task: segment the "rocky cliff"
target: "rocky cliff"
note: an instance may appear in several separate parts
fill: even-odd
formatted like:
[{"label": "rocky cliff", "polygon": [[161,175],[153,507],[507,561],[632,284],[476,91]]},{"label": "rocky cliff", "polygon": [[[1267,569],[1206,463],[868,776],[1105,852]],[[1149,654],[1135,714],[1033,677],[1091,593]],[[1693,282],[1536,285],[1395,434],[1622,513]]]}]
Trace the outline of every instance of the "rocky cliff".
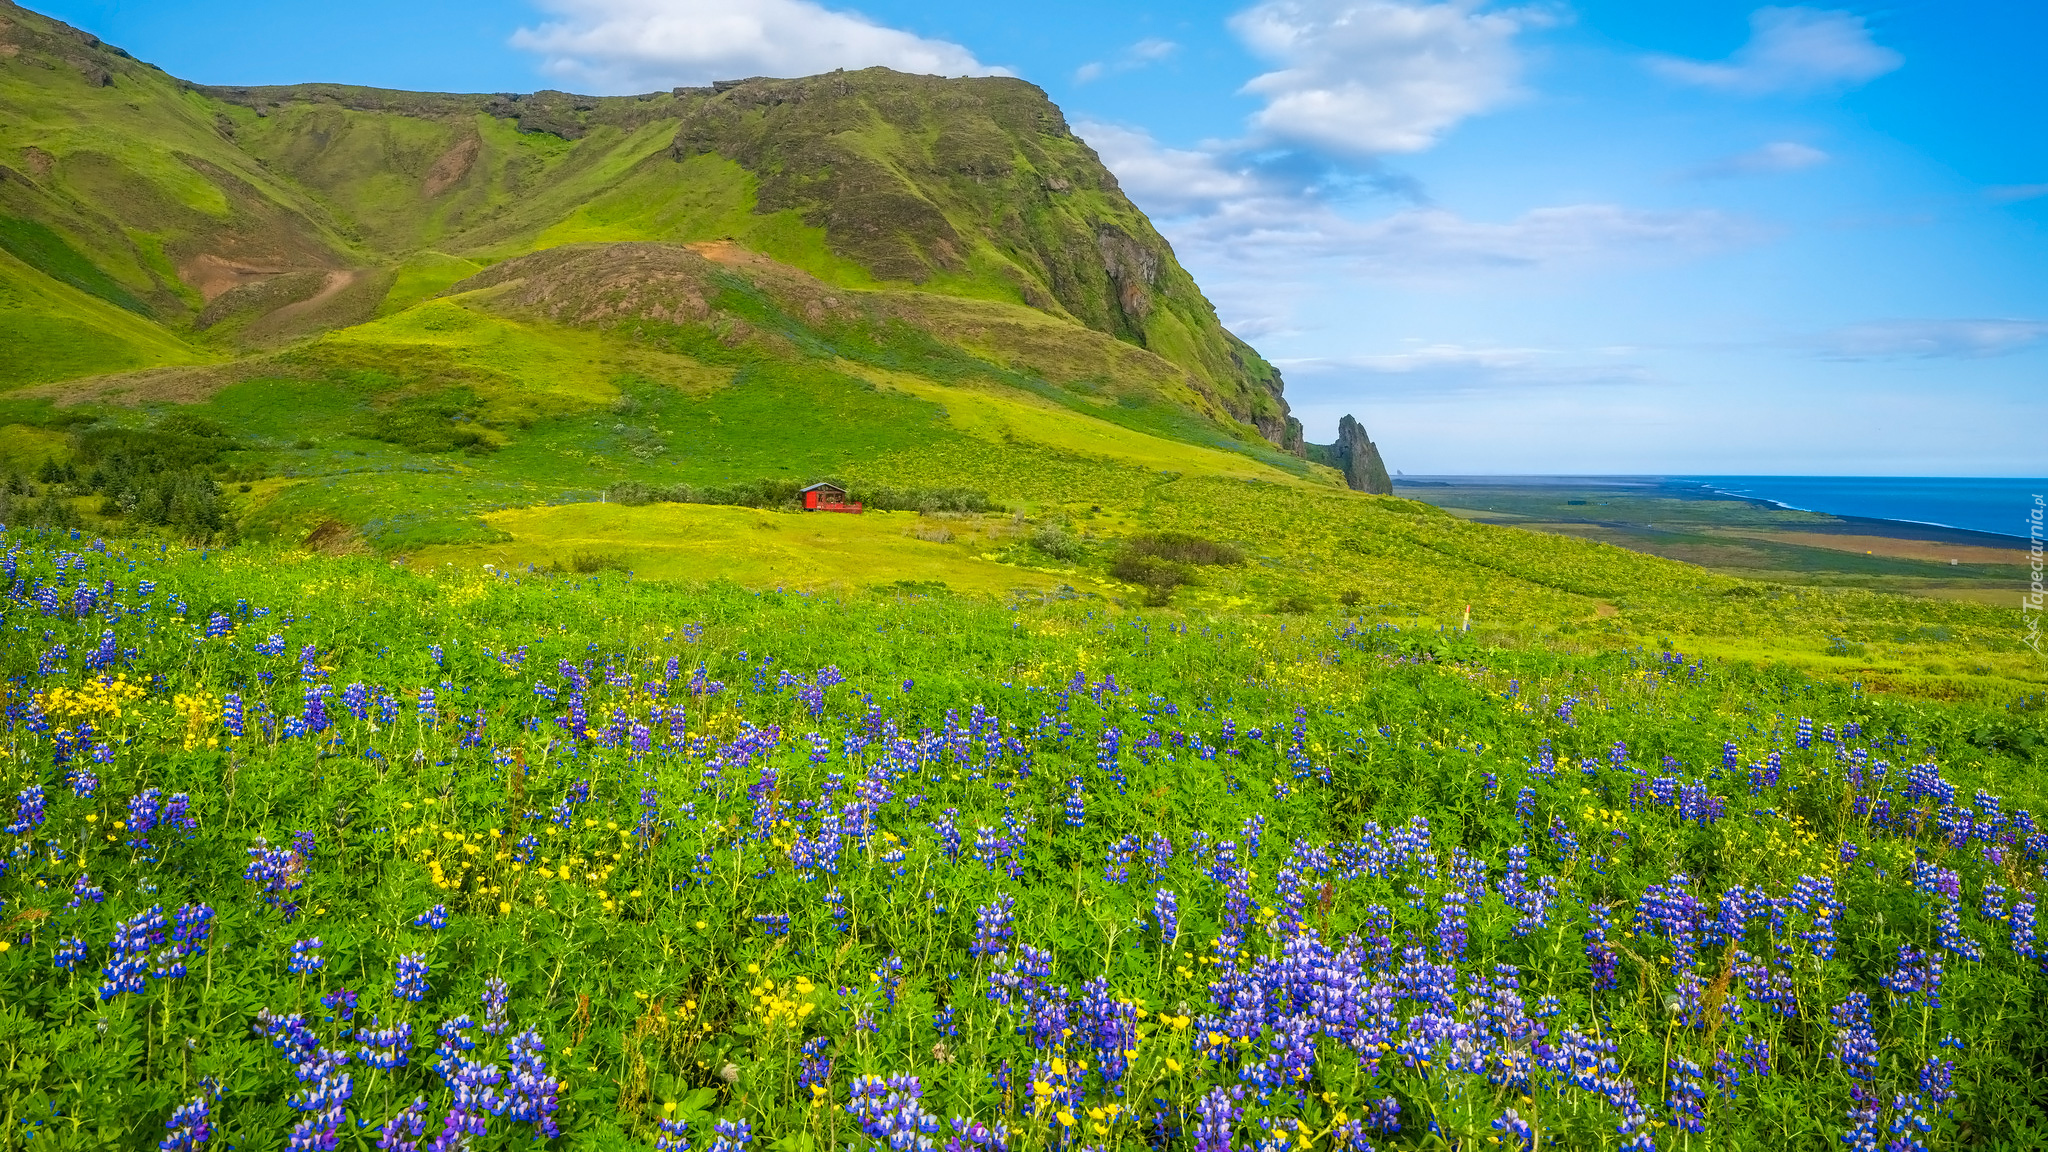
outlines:
[{"label": "rocky cliff", "polygon": [[1348,414],[1340,420],[1337,441],[1331,445],[1307,445],[1307,454],[1310,459],[1337,469],[1343,473],[1347,484],[1352,490],[1377,495],[1393,495],[1391,479],[1377,447],[1354,417]]}]

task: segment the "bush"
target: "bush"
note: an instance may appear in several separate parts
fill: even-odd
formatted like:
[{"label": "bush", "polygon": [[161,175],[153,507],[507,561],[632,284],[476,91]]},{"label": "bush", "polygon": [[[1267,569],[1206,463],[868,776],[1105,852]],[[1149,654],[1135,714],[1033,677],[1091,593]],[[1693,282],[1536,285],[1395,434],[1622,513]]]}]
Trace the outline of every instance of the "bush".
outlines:
[{"label": "bush", "polygon": [[849,489],[849,499],[877,511],[915,511],[926,514],[940,512],[984,513],[997,510],[984,492],[961,488],[900,488],[885,486],[864,487]]},{"label": "bush", "polygon": [[[688,503],[765,508],[800,506],[800,492],[809,483],[795,480],[762,478],[756,480],[719,485],[695,486],[683,483],[663,488],[629,480],[606,489],[607,501],[632,506],[659,502]],[[944,512],[988,512],[996,508],[984,493],[975,490],[948,488],[899,488],[881,486],[849,488],[849,500],[875,511],[914,511],[926,514]]]},{"label": "bush", "polygon": [[1151,556],[1126,553],[1116,558],[1111,567],[1111,574],[1117,579],[1144,587],[1147,591],[1146,603],[1157,606],[1167,603],[1176,588],[1193,583],[1193,573],[1187,565]]},{"label": "bush", "polygon": [[1029,543],[1035,548],[1051,557],[1068,562],[1075,562],[1084,558],[1088,552],[1085,544],[1061,524],[1047,524],[1038,528],[1029,538]]},{"label": "bush", "polygon": [[579,551],[571,555],[567,560],[550,566],[550,571],[588,575],[609,571],[628,571],[628,565],[623,558],[614,554]]},{"label": "bush", "polygon": [[1148,557],[1189,565],[1232,566],[1244,563],[1242,551],[1232,545],[1178,532],[1164,532],[1131,537],[1124,544],[1125,555]]}]

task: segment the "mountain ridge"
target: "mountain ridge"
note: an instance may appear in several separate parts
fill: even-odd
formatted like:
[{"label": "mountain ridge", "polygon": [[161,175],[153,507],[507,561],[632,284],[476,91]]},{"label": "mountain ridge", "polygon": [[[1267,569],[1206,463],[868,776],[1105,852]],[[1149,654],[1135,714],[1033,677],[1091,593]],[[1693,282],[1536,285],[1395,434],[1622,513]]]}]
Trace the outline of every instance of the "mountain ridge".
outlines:
[{"label": "mountain ridge", "polygon": [[[46,89],[83,89],[65,116],[16,115],[16,153],[41,176],[6,169],[0,214],[44,226],[110,279],[109,296],[126,295],[187,343],[230,345],[250,324],[229,324],[213,341],[197,336],[257,304],[304,305],[335,272],[400,280],[410,261],[432,252],[486,263],[570,239],[696,241],[731,237],[849,289],[896,283],[942,295],[1006,298],[1148,349],[1192,374],[1224,413],[1287,453],[1306,454],[1279,372],[1227,330],[1159,235],[1040,88],[1012,78],[939,79],[872,69],[793,79],[757,78],[634,96],[418,93],[348,85],[222,86],[181,81],[86,33],[0,0],[5,66],[18,74],[40,64]],[[253,325],[256,346],[307,335],[320,324]],[[359,301],[318,318],[343,327],[378,310]],[[126,134],[156,142],[149,163],[108,141]]]},{"label": "mountain ridge", "polygon": [[[1320,489],[1357,487],[1332,450],[1306,444],[1277,369],[1227,329],[1167,243],[1041,89],[1014,78],[945,79],[870,69],[791,79],[759,77],[635,96],[421,93],[350,85],[220,86],[182,81],[81,31],[0,0],[0,340],[27,353],[0,364],[0,468],[54,477],[37,514],[112,524],[188,490],[209,509],[193,532],[364,542],[384,552],[490,541],[489,511],[605,498],[607,490],[776,493],[788,478],[838,477],[899,502],[1089,510],[1149,503],[1182,478],[1217,477]],[[146,481],[99,465],[107,436],[115,430],[170,478]],[[192,441],[187,420],[218,430],[221,438]]]}]

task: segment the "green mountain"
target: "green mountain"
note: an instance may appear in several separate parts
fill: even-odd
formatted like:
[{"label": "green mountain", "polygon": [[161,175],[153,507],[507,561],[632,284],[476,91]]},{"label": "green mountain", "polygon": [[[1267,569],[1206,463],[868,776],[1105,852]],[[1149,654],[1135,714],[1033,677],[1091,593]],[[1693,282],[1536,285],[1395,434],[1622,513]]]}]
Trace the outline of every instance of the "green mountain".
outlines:
[{"label": "green mountain", "polygon": [[1166,244],[1038,88],[1012,79],[945,80],[874,70],[624,98],[456,96],[317,85],[225,90],[189,85],[71,28],[0,0],[0,214],[0,244],[21,263],[70,289],[156,323],[150,336],[69,294],[55,306],[24,268],[9,265],[8,336],[51,341],[36,331],[92,329],[100,352],[58,364],[11,367],[15,381],[261,350],[395,310],[449,286],[477,267],[566,243],[732,241],[844,290],[895,290],[1014,305],[1130,343],[1176,368],[1203,417],[1247,427],[1288,452],[1301,447],[1274,370],[1226,330]]}]

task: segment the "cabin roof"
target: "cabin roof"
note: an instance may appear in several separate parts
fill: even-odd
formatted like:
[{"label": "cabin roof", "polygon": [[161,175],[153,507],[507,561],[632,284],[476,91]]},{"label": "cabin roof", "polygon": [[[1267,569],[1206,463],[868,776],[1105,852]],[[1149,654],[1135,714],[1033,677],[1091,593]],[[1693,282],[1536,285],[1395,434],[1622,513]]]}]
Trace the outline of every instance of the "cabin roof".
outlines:
[{"label": "cabin roof", "polygon": [[821,482],[804,487],[798,491],[802,493],[828,489],[839,492],[844,492],[845,490],[842,486],[827,482]]}]

